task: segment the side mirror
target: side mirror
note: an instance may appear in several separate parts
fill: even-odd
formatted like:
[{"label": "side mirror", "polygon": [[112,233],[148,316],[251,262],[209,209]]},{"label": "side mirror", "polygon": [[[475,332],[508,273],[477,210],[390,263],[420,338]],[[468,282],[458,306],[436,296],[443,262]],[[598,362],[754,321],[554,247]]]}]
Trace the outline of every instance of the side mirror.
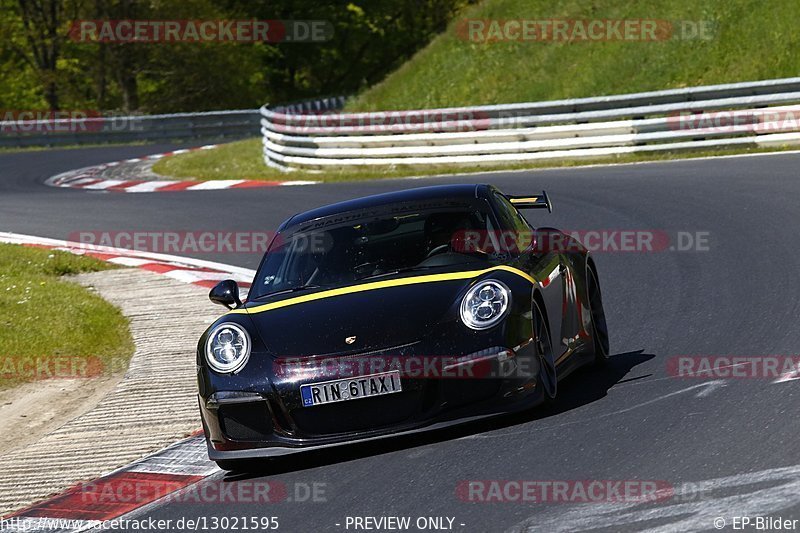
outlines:
[{"label": "side mirror", "polygon": [[236,281],[229,279],[220,282],[210,290],[209,299],[213,302],[224,306],[230,309],[241,306],[242,303],[239,297],[239,289]]}]

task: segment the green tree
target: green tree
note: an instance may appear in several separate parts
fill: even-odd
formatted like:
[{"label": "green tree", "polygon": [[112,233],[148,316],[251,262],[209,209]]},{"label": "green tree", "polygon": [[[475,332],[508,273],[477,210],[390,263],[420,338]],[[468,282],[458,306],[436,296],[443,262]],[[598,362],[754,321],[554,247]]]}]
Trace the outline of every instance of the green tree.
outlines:
[{"label": "green tree", "polygon": [[59,110],[58,71],[58,64],[69,27],[69,21],[77,17],[80,2],[65,0],[18,0],[14,2],[4,0],[3,11],[2,37],[6,46],[31,67],[42,88],[44,97],[50,109]]},{"label": "green tree", "polygon": [[[153,112],[166,112],[255,107],[267,102],[276,103],[337,94],[352,94],[381,80],[446,27],[447,22],[468,0],[375,0],[359,3],[337,0],[321,3],[316,0],[278,0],[260,3],[241,0],[0,0],[0,104],[38,106]],[[302,43],[228,43],[122,43],[79,41],[68,35],[72,23],[83,19],[108,20],[133,19],[210,19],[323,20],[333,28],[332,38],[324,42]]]}]

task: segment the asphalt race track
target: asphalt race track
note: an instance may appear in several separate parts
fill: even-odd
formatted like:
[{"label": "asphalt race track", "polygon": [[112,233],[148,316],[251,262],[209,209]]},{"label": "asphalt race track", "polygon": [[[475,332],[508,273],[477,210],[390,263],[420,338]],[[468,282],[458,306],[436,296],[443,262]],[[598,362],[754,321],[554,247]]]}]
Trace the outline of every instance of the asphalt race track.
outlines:
[{"label": "asphalt race track", "polygon": [[[288,500],[270,505],[169,502],[146,510],[144,516],[175,519],[205,516],[277,516],[283,531],[346,531],[347,517],[398,516],[453,518],[453,531],[662,531],[715,530],[714,518],[723,517],[730,531],[733,516],[766,515],[800,519],[799,380],[774,383],[772,379],[731,379],[673,378],[666,364],[673,356],[790,355],[800,354],[800,330],[791,326],[800,315],[800,155],[792,154],[438,178],[239,190],[140,194],[98,193],[45,187],[43,180],[56,173],[87,165],[164,151],[174,146],[135,146],[0,154],[0,230],[64,239],[76,231],[274,230],[289,215],[321,204],[384,191],[455,181],[492,183],[511,194],[536,193],[545,188],[554,203],[554,213],[531,212],[531,223],[573,230],[655,230],[669,234],[707,232],[708,250],[596,253],[614,354],[607,370],[577,373],[559,386],[559,400],[553,409],[412,438],[394,439],[280,460],[266,474],[225,478],[232,485],[263,479],[283,483],[288,489]],[[460,500],[456,487],[466,480],[657,480],[675,489],[671,496],[649,503],[511,502],[471,502]],[[254,268],[260,257],[252,254],[194,254],[205,259]],[[306,501],[306,489],[317,483],[317,501]]]}]

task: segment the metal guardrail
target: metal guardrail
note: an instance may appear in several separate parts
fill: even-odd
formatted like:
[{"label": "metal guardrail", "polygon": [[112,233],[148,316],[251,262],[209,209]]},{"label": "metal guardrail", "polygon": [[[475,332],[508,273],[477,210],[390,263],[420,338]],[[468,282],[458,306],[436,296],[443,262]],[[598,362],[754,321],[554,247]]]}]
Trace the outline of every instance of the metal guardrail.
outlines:
[{"label": "metal guardrail", "polygon": [[321,169],[333,167],[460,164],[477,165],[553,159],[590,158],[629,153],[685,150],[737,146],[800,144],[800,104],[800,87],[800,77],[598,97],[544,102],[423,110],[365,113],[339,113],[345,99],[336,98],[285,106],[260,108],[264,163],[286,171],[296,169]]},{"label": "metal guardrail", "polygon": [[19,113],[20,120],[0,121],[0,147],[54,146],[157,141],[179,141],[235,139],[257,136],[259,131],[259,113],[257,109],[154,115],[105,115],[84,112],[44,113],[44,118],[37,120],[24,120],[31,113]]}]

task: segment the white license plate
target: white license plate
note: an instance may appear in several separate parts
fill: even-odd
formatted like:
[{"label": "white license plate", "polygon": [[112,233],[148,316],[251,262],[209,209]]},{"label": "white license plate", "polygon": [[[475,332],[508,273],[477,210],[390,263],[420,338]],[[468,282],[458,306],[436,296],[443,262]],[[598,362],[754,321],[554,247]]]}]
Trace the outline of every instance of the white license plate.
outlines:
[{"label": "white license plate", "polygon": [[304,408],[305,407],[384,395],[401,392],[402,389],[399,370],[383,373],[310,384],[301,386],[301,395]]}]

